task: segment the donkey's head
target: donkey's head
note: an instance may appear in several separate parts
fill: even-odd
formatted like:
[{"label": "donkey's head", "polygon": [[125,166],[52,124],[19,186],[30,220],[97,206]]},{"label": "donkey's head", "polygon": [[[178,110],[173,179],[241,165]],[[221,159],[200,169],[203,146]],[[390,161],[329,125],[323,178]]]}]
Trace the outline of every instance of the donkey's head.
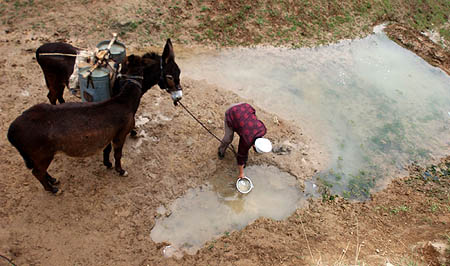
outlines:
[{"label": "donkey's head", "polygon": [[165,45],[161,60],[162,61],[161,68],[161,74],[160,79],[158,83],[161,89],[164,89],[171,94],[172,99],[175,103],[182,99],[182,88],[180,84],[180,76],[181,72],[178,66],[175,61],[175,57],[172,44],[170,40],[171,39],[167,39],[166,45]]},{"label": "donkey's head", "polygon": [[180,84],[180,76],[181,72],[178,66],[175,61],[175,57],[172,44],[168,38],[163,51],[162,56],[159,56],[154,53],[149,53],[144,55],[143,58],[147,58],[155,60],[158,67],[158,69],[153,68],[156,66],[146,68],[144,76],[145,76],[144,83],[144,91],[148,86],[145,85],[153,86],[157,83],[161,89],[165,90],[172,95],[171,97],[175,104],[182,98],[182,88]]},{"label": "donkey's head", "polygon": [[135,75],[137,79],[143,79],[144,69],[144,64],[143,59],[139,56],[133,54],[126,57],[122,64],[121,71],[121,77],[128,77],[134,75]]},{"label": "donkey's head", "polygon": [[119,87],[123,86],[123,82],[131,80],[135,83],[138,84],[141,90],[141,93],[143,93],[142,88],[142,84],[145,78],[144,73],[145,68],[153,64],[153,60],[143,58],[139,56],[133,54],[126,57],[122,64],[120,76]]}]

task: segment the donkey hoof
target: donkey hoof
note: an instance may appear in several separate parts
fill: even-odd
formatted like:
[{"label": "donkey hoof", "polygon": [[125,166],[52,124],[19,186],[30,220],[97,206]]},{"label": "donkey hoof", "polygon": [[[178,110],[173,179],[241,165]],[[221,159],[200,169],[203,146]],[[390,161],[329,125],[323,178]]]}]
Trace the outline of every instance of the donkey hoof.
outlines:
[{"label": "donkey hoof", "polygon": [[57,187],[50,186],[52,187],[48,190],[54,195],[58,195],[57,194],[59,190]]},{"label": "donkey hoof", "polygon": [[128,172],[124,170],[120,170],[122,171],[119,171],[120,176],[124,176],[124,177],[128,176]]},{"label": "donkey hoof", "polygon": [[130,131],[130,136],[134,138],[137,138],[137,131],[133,129]]},{"label": "donkey hoof", "polygon": [[49,181],[51,185],[59,185],[60,183],[60,181],[54,178],[50,178]]}]

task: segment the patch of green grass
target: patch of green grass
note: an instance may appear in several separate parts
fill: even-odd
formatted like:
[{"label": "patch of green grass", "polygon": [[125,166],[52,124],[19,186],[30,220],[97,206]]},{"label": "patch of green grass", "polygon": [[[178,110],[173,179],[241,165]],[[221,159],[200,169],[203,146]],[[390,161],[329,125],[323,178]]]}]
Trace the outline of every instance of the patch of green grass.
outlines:
[{"label": "patch of green grass", "polygon": [[390,14],[388,13],[392,13],[393,9],[393,8],[392,4],[390,0],[382,0],[382,2],[385,13]]},{"label": "patch of green grass", "polygon": [[210,8],[205,6],[203,6],[200,8],[200,12],[205,12],[210,11]]},{"label": "patch of green grass", "polygon": [[200,34],[193,32],[195,33],[191,33],[192,37],[193,35],[194,40],[198,42],[202,41],[202,38]]},{"label": "patch of green grass", "polygon": [[444,24],[448,20],[450,11],[450,2],[446,0],[435,0],[431,1],[425,0],[414,0],[411,6],[411,11],[413,20],[411,22],[412,26],[419,30],[423,30],[428,29]]},{"label": "patch of green grass", "polygon": [[407,206],[403,205],[399,206],[398,206],[390,209],[391,213],[396,214],[400,213],[401,212],[405,212],[409,211],[409,208]]},{"label": "patch of green grass", "polygon": [[[263,1],[259,0],[219,1],[221,2],[199,0],[195,2],[191,0],[168,0],[164,4],[148,7],[144,4],[140,4],[133,8],[129,8],[127,12],[145,19],[144,25],[150,29],[156,41],[160,35],[170,34],[173,39],[178,38],[183,41],[196,42],[207,42],[213,45],[250,45],[260,43],[269,43],[275,45],[287,45],[293,47],[313,46],[319,44],[326,44],[345,38],[353,38],[361,32],[368,34],[373,24],[388,20],[392,20],[406,24],[420,30],[433,28],[439,31],[445,40],[450,40],[450,29],[441,27],[449,20],[450,8],[450,0],[381,0],[376,2],[365,0],[353,1],[316,1],[302,0],[296,1],[294,5],[290,1],[276,0]],[[38,17],[36,10],[37,2],[33,0],[5,0],[0,2],[0,12],[2,24],[11,24],[19,22],[23,18],[29,18]],[[129,24],[124,26],[123,33],[134,32],[138,34],[141,41],[149,38],[138,21],[133,21]],[[94,1],[90,0],[79,1],[89,9]],[[194,26],[183,26],[186,20],[195,20]],[[49,5],[47,9],[55,10],[51,2],[40,5]],[[112,26],[103,21],[102,25],[114,30]],[[187,31],[190,36],[182,37],[182,31]],[[93,27],[94,33],[99,34],[100,28]],[[156,27],[152,19],[152,15],[157,17]],[[193,33],[199,34],[196,38],[190,38]],[[165,25],[160,24],[162,20],[166,21]],[[174,12],[180,16],[173,16]]]},{"label": "patch of green grass", "polygon": [[438,204],[433,202],[432,202],[430,206],[430,210],[433,214],[434,213],[440,210],[440,208]]},{"label": "patch of green grass", "polygon": [[411,260],[408,260],[405,265],[410,266],[418,266],[420,265],[416,262]]},{"label": "patch of green grass", "polygon": [[445,40],[450,41],[450,27],[446,28],[441,28],[439,31],[440,34]]},{"label": "patch of green grass", "polygon": [[374,210],[380,210],[380,209],[386,212],[390,209],[389,208],[385,206],[378,206],[374,208],[376,209]]},{"label": "patch of green grass", "polygon": [[356,11],[362,15],[368,15],[368,14],[372,7],[372,4],[369,2],[359,2],[355,8]]},{"label": "patch of green grass", "polygon": [[[259,1],[241,0],[231,4],[226,2],[214,3],[209,6],[199,4],[199,13],[212,15],[214,11],[214,19],[208,19],[208,16],[197,16],[199,34],[203,36],[197,40],[208,40],[213,43],[225,44],[232,43],[246,45],[262,42],[285,45],[287,44],[296,47],[304,45],[314,39],[314,42],[324,44],[344,38],[351,38],[361,30],[368,33],[374,21],[378,21],[393,17],[398,18],[404,17],[408,19],[418,13],[410,9],[417,4],[403,4],[404,0],[381,0],[379,4],[375,5],[370,1],[328,1],[325,5],[323,1],[312,2],[307,0],[303,0],[293,5],[285,1]],[[204,29],[211,29],[215,32],[222,32],[218,35],[212,35]],[[440,22],[445,12],[441,12],[440,16],[436,16],[435,21]],[[239,25],[232,30],[225,31],[226,26]],[[438,0],[438,7],[443,5],[443,0]],[[309,37],[305,43],[303,36]],[[183,10],[183,4],[180,4],[181,10]],[[363,21],[357,17],[364,17]],[[186,2],[184,7],[190,5]],[[399,12],[398,7],[403,8]],[[354,22],[358,20],[358,25]]]},{"label": "patch of green grass", "polygon": [[264,18],[262,17],[257,17],[255,21],[256,21],[256,24],[260,25],[258,26],[263,26],[266,22]]},{"label": "patch of green grass", "polygon": [[213,30],[212,29],[208,29],[205,31],[205,35],[206,35],[208,39],[214,39],[216,36]]},{"label": "patch of green grass", "polygon": [[14,8],[17,10],[23,7],[32,6],[34,5],[34,0],[30,0],[22,1],[17,0],[15,1],[14,2]]},{"label": "patch of green grass", "polygon": [[145,20],[131,21],[130,21],[123,23],[118,22],[116,19],[112,19],[109,23],[109,25],[113,30],[117,31],[120,36],[124,36],[128,33],[130,32],[134,32],[138,29],[139,25],[143,23],[144,21]]}]

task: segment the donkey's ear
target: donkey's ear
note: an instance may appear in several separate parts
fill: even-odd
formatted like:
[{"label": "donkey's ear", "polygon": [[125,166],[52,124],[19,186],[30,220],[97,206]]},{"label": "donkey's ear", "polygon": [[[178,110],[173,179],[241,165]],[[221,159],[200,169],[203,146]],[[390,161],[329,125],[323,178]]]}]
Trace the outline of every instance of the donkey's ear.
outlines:
[{"label": "donkey's ear", "polygon": [[165,62],[166,63],[170,61],[175,59],[175,57],[172,44],[170,38],[169,37],[166,42],[163,53],[162,58]]}]

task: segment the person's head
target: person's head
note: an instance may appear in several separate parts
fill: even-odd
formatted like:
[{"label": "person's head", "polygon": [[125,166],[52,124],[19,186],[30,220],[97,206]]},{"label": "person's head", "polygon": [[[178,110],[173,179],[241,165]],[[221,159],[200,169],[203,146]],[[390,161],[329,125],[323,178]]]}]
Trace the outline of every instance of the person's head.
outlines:
[{"label": "person's head", "polygon": [[270,140],[261,137],[256,139],[254,145],[254,150],[259,153],[266,153],[272,151],[272,145],[270,141]]}]

